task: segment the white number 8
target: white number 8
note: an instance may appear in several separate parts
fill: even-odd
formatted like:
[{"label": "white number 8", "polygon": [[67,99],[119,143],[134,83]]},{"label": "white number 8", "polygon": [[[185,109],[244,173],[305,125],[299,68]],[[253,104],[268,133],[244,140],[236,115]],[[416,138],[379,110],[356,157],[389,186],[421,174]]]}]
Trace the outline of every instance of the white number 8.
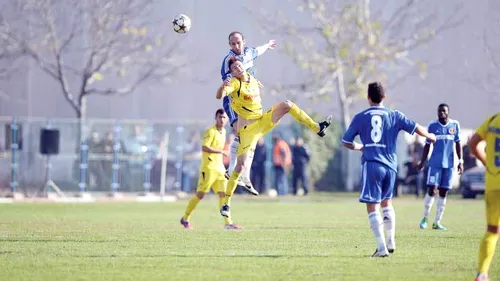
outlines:
[{"label": "white number 8", "polygon": [[371,131],[371,138],[374,143],[377,143],[381,141],[382,135],[382,120],[381,116],[377,115],[373,115],[371,119],[372,130]]}]

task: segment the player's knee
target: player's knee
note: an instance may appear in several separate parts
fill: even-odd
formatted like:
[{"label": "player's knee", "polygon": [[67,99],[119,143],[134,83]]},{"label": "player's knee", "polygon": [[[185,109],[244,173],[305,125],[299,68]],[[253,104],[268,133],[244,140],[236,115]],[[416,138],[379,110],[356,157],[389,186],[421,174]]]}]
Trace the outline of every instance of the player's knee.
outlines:
[{"label": "player's knee", "polygon": [[238,171],[236,172],[241,173],[243,170],[245,166],[245,164],[239,161],[238,162],[235,167],[235,171]]},{"label": "player's knee", "polygon": [[444,189],[439,189],[439,196],[444,198],[445,197],[447,196],[448,190]]},{"label": "player's knee", "polygon": [[435,196],[436,192],[436,189],[433,187],[429,187],[428,190],[428,195],[432,197]]},{"label": "player's knee", "polygon": [[205,194],[204,192],[197,192],[196,195],[200,200],[204,198]]},{"label": "player's knee", "polygon": [[287,100],[282,103],[283,107],[287,113],[288,112],[289,112],[292,107],[295,104],[292,101],[288,100]]}]

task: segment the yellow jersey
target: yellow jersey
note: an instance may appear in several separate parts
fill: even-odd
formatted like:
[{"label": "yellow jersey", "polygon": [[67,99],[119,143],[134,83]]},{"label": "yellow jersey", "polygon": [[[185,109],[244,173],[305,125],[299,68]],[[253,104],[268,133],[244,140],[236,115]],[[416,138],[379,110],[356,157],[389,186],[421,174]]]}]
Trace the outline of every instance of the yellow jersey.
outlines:
[{"label": "yellow jersey", "polygon": [[233,77],[231,80],[230,85],[225,87],[226,94],[230,96],[231,100],[231,106],[236,113],[241,117],[248,120],[252,120],[259,119],[263,114],[262,105],[260,95],[260,90],[259,85],[257,81],[252,75],[248,74],[249,80],[247,81],[242,81],[237,78]]},{"label": "yellow jersey", "polygon": [[[221,131],[217,130],[216,124],[204,131],[202,142],[201,145],[215,149],[222,150],[224,149],[226,138],[226,131],[223,127]],[[211,172],[220,172],[225,173],[225,168],[223,162],[223,154],[217,153],[211,153],[202,151],[202,159],[200,167],[200,171]]]},{"label": "yellow jersey", "polygon": [[485,185],[486,190],[500,190],[500,113],[490,117],[476,130],[476,134],[486,141],[486,164]]}]

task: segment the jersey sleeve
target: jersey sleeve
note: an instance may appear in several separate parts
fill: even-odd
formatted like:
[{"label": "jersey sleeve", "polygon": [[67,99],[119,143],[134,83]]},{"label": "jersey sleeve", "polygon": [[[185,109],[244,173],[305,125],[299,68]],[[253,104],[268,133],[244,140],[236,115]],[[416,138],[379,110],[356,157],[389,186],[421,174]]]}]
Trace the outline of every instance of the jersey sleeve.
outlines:
[{"label": "jersey sleeve", "polygon": [[260,53],[259,53],[258,49],[253,47],[249,49],[249,50],[251,54],[252,60],[255,60],[258,56],[262,54],[264,52]]},{"label": "jersey sleeve", "polygon": [[355,138],[359,133],[359,132],[357,128],[357,116],[355,116],[352,121],[345,133],[342,139],[342,142],[352,144]]},{"label": "jersey sleeve", "polygon": [[229,65],[229,60],[232,56],[229,54],[224,57],[221,67],[221,76],[222,80],[224,80],[228,78],[231,78],[232,76],[230,72]]},{"label": "jersey sleeve", "polygon": [[487,131],[488,133],[488,128],[490,121],[491,119],[492,121],[493,116],[491,116],[483,122],[481,126],[479,126],[476,130],[476,134],[478,135],[484,140],[486,139]]},{"label": "jersey sleeve", "polygon": [[202,140],[201,145],[207,147],[211,147],[212,144],[215,137],[214,130],[210,129],[208,129],[204,132]]},{"label": "jersey sleeve", "polygon": [[461,133],[460,125],[458,121],[456,121],[456,132],[454,140],[456,142],[460,142],[460,131]]},{"label": "jersey sleeve", "polygon": [[398,127],[406,132],[412,135],[413,135],[417,127],[417,123],[414,121],[406,117],[403,113],[399,111],[394,111],[396,112]]}]

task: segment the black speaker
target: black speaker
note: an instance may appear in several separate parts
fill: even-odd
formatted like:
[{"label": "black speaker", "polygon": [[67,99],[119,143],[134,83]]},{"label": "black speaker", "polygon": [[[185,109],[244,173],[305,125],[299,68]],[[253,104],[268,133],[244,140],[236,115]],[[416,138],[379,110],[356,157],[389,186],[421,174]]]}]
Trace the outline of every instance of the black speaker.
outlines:
[{"label": "black speaker", "polygon": [[[9,150],[11,149],[12,137],[12,130],[11,125],[10,123],[5,125],[5,150]],[[17,134],[17,138],[18,150],[22,150],[23,144],[22,139],[23,133],[22,126],[21,124],[17,124],[18,128]]]},{"label": "black speaker", "polygon": [[59,130],[55,129],[47,129],[43,128],[40,132],[40,153],[44,155],[55,155],[59,153],[59,141],[60,135]]}]

